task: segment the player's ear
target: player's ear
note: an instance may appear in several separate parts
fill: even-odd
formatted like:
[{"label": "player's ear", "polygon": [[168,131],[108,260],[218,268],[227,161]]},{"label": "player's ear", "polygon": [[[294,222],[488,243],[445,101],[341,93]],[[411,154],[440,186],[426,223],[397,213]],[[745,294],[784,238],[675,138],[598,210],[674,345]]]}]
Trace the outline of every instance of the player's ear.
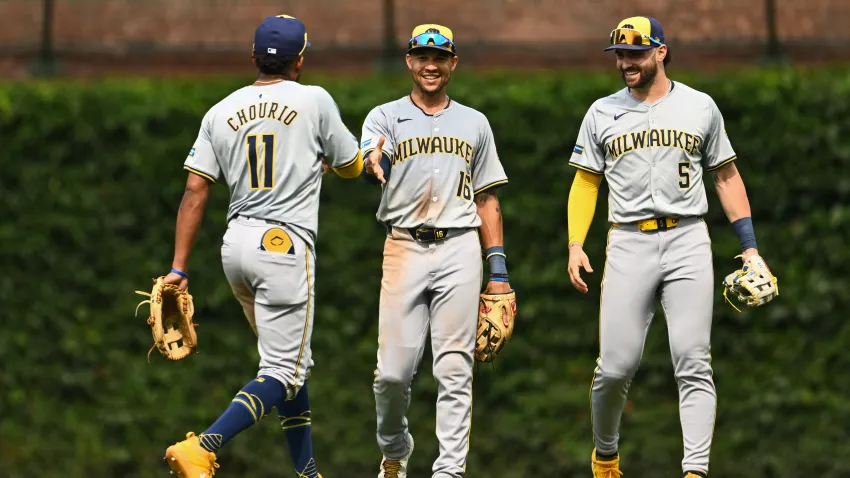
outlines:
[{"label": "player's ear", "polygon": [[304,56],[299,56],[295,63],[295,65],[297,70],[301,70],[303,66],[304,58]]},{"label": "player's ear", "polygon": [[458,62],[458,58],[457,55],[452,55],[451,62],[451,66],[452,72],[456,67]]},{"label": "player's ear", "polygon": [[667,46],[665,45],[660,45],[656,50],[656,56],[657,62],[662,63],[663,63],[666,56],[668,52]]},{"label": "player's ear", "polygon": [[412,71],[412,59],[410,54],[406,54],[405,58],[406,62],[407,68]]}]

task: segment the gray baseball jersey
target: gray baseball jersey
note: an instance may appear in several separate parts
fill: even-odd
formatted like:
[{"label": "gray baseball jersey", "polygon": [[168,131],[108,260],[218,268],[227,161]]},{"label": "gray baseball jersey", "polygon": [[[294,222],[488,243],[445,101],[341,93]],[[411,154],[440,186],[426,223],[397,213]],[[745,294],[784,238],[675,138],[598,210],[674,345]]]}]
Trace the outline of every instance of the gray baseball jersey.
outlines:
[{"label": "gray baseball jersey", "polygon": [[[452,101],[442,111],[429,115],[415,105],[409,96],[372,109],[364,123],[361,144],[365,154],[373,148],[381,135],[386,139],[382,151],[392,162],[376,217],[390,228],[385,241],[379,312],[378,360],[374,386],[377,414],[377,442],[385,457],[397,460],[408,455],[413,443],[408,431],[406,414],[410,397],[410,385],[421,360],[428,333],[431,337],[434,377],[438,384],[436,433],[440,444],[440,454],[433,464],[432,477],[457,478],[464,474],[468,449],[471,418],[473,357],[477,328],[477,314],[482,277],[481,244],[475,229],[481,224],[473,198],[476,193],[507,183],[507,177],[497,154],[492,131],[483,113]],[[406,229],[419,227],[450,229],[438,242],[422,243]]]},{"label": "gray baseball jersey", "polygon": [[609,186],[609,222],[626,223],[653,217],[675,216],[679,217],[705,215],[708,205],[702,179],[704,170],[712,171],[735,159],[735,153],[726,135],[722,115],[711,97],[681,83],[671,81],[671,90],[665,97],[651,105],[634,98],[626,88],[610,96],[597,100],[589,109],[584,118],[570,162],[577,167],[604,175]]},{"label": "gray baseball jersey", "polygon": [[[620,422],[630,383],[640,362],[645,340],[659,297],[667,320],[671,350],[679,392],[684,447],[683,470],[707,473],[716,409],[716,392],[712,379],[710,348],[713,270],[709,233],[701,217],[709,209],[703,182],[703,171],[716,169],[736,159],[726,134],[722,115],[710,96],[672,80],[670,92],[652,105],[634,98],[626,88],[593,104],[585,116],[570,162],[573,166],[604,175],[609,187],[609,221],[614,223],[608,237],[600,303],[600,354],[591,389],[592,423],[597,452],[611,455],[618,450]],[[673,228],[642,232],[635,223],[642,220],[671,216],[680,218]]]},{"label": "gray baseball jersey", "polygon": [[331,167],[342,167],[361,159],[357,139],[345,128],[333,98],[322,88],[288,81],[264,86],[247,86],[236,91],[210,109],[205,115],[196,141],[184,165],[185,169],[215,182],[223,175],[230,191],[227,230],[222,240],[221,255],[225,275],[252,328],[257,335],[260,359],[258,375],[272,376],[286,387],[288,400],[293,398],[309,375],[313,363],[310,346],[314,315],[315,251],[313,245],[316,238],[323,155]]},{"label": "gray baseball jersey", "polygon": [[331,167],[341,167],[357,159],[359,150],[356,137],[350,133],[342,121],[336,104],[328,92],[321,87],[287,81],[266,86],[247,86],[236,91],[210,109],[205,116],[196,141],[185,162],[185,168],[215,182],[223,174],[231,192],[228,221],[239,215],[278,221],[304,228],[315,236],[318,225],[318,212],[323,155]]},{"label": "gray baseball jersey", "polygon": [[380,135],[386,138],[382,150],[391,160],[391,175],[385,186],[376,217],[381,222],[395,227],[408,228],[422,225],[439,228],[459,228],[478,227],[480,222],[473,199],[474,195],[486,189],[506,183],[507,177],[498,157],[491,128],[487,119],[482,113],[451,100],[447,107],[434,115],[426,114],[407,97],[374,108],[365,119],[360,145],[365,155],[374,148]]}]

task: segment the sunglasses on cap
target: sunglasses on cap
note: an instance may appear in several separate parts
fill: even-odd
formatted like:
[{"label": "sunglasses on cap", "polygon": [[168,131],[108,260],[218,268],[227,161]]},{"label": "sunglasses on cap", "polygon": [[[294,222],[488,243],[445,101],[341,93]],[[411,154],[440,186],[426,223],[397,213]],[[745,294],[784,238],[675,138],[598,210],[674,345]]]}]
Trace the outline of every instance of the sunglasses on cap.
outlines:
[{"label": "sunglasses on cap", "polygon": [[409,42],[408,49],[419,47],[426,47],[431,46],[445,49],[455,54],[455,45],[450,39],[443,35],[438,33],[432,33],[426,32],[413,37]]},{"label": "sunglasses on cap", "polygon": [[630,45],[649,45],[654,44],[658,46],[662,46],[662,43],[637,30],[625,28],[613,29],[610,36],[610,44],[613,45],[623,44]]}]

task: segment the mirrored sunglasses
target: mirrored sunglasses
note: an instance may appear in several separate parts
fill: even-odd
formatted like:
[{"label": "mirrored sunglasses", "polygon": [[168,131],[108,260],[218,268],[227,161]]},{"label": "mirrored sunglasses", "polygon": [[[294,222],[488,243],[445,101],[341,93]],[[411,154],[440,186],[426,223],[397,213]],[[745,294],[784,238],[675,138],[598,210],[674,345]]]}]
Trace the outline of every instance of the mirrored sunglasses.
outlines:
[{"label": "mirrored sunglasses", "polygon": [[649,45],[654,44],[658,46],[663,44],[647,35],[645,35],[641,32],[633,29],[620,28],[612,30],[610,37],[610,44],[613,45],[623,44],[632,45]]},{"label": "mirrored sunglasses", "polygon": [[409,42],[409,49],[411,48],[427,46],[434,46],[444,48],[454,53],[455,51],[455,45],[450,39],[443,35],[438,33],[423,33],[412,38]]}]

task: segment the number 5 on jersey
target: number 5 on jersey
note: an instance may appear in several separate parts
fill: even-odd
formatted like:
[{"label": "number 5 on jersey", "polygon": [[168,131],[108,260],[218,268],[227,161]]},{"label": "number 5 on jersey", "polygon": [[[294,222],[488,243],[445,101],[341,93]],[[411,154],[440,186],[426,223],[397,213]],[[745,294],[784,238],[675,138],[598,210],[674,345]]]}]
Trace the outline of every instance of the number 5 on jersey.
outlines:
[{"label": "number 5 on jersey", "polygon": [[471,175],[464,171],[460,171],[460,176],[456,194],[457,197],[462,198],[466,200],[472,200]]},{"label": "number 5 on jersey", "polygon": [[679,171],[679,175],[680,179],[678,183],[680,189],[688,189],[690,186],[690,162],[680,162],[678,165]]},{"label": "number 5 on jersey", "polygon": [[[250,190],[271,190],[274,186],[274,155],[276,143],[276,134],[265,134],[261,135],[253,134],[246,137],[247,157],[249,167],[250,185]],[[262,156],[262,166],[259,161]],[[260,185],[262,176],[262,186]]]}]

